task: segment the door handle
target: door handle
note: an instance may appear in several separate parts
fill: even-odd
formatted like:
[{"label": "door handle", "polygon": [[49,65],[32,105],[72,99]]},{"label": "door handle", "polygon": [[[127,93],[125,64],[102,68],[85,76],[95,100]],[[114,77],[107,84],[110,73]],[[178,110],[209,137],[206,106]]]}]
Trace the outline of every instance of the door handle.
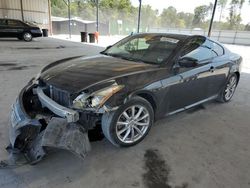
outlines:
[{"label": "door handle", "polygon": [[215,67],[213,66],[211,66],[209,70],[209,71],[213,73],[215,71]]},{"label": "door handle", "polygon": [[192,81],[197,79],[199,75],[197,74],[194,75],[187,78],[183,79],[183,82],[187,82]]}]

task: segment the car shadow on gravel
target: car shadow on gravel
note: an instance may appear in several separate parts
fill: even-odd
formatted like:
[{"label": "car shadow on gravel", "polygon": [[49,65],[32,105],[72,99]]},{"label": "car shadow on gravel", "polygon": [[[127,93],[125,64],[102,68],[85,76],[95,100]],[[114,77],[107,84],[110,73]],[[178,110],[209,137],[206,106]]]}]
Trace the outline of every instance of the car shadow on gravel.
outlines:
[{"label": "car shadow on gravel", "polygon": [[5,39],[1,38],[0,41],[1,43],[1,41],[8,42],[15,42],[19,41],[20,42],[24,42],[24,41],[14,38],[3,38]]}]

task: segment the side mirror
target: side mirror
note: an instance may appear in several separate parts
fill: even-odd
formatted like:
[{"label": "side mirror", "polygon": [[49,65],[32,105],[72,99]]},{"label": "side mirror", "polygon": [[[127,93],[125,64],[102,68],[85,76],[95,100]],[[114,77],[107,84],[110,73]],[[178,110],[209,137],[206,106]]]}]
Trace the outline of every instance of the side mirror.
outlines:
[{"label": "side mirror", "polygon": [[107,46],[105,50],[107,50],[111,48],[112,46],[113,45],[108,45],[110,46]]},{"label": "side mirror", "polygon": [[178,62],[180,67],[190,68],[191,67],[196,67],[198,64],[198,60],[190,57],[184,57],[180,59],[179,60]]},{"label": "side mirror", "polygon": [[100,54],[106,54],[106,51],[112,47],[112,45],[108,45],[110,46],[107,46],[105,50],[100,52]]}]

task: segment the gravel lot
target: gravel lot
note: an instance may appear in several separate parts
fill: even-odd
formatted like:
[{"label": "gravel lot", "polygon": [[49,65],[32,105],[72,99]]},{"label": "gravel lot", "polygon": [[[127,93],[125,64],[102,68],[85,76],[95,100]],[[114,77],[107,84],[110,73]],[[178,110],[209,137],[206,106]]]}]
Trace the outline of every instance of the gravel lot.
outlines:
[{"label": "gravel lot", "polygon": [[[242,55],[244,59],[244,67],[239,86],[232,101],[226,104],[211,102],[200,107],[158,121],[144,141],[138,145],[130,148],[122,149],[113,147],[106,139],[92,143],[92,150],[87,158],[83,162],[68,152],[60,151],[53,153],[40,163],[34,166],[27,165],[14,169],[8,169],[0,170],[0,188],[66,188],[71,187],[78,188],[115,188],[122,187],[127,188],[131,187],[164,188],[183,188],[187,187],[194,188],[250,188],[250,82],[250,47],[227,45],[232,50]],[[8,118],[11,105],[21,88],[45,65],[62,58],[83,55],[94,55],[103,49],[95,46],[49,38],[41,38],[29,43],[20,41],[0,39],[0,159],[7,159],[5,148],[8,142]]]}]

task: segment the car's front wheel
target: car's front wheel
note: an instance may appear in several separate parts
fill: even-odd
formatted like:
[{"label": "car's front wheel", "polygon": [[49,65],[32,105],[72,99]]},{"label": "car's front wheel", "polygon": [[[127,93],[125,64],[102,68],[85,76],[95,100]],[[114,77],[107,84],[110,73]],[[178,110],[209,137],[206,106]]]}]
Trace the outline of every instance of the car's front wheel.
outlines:
[{"label": "car's front wheel", "polygon": [[153,109],[151,105],[148,101],[143,98],[139,97],[135,97],[130,99],[127,103],[123,105],[117,110],[113,112],[105,113],[102,119],[102,130],[105,136],[113,145],[125,147],[132,146],[138,143],[143,140],[148,133],[153,123],[154,119],[154,113]]},{"label": "car's front wheel", "polygon": [[23,37],[22,37],[24,41],[28,42],[32,41],[32,37],[33,38],[31,33],[27,32],[25,32],[24,34],[23,32]]}]

